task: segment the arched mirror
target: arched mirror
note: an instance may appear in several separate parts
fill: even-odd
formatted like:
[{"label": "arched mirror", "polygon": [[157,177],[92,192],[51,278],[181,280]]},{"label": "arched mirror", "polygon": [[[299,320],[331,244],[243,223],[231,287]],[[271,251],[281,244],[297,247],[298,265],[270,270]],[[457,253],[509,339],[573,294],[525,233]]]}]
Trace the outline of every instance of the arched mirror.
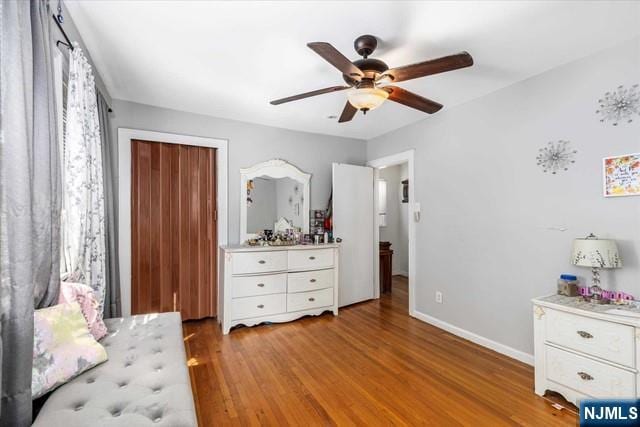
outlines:
[{"label": "arched mirror", "polygon": [[280,159],[273,159],[241,170],[240,242],[244,243],[249,239],[266,230],[277,231],[283,231],[289,228],[299,229],[306,235],[309,231],[309,188],[311,175],[303,172],[292,164]]}]

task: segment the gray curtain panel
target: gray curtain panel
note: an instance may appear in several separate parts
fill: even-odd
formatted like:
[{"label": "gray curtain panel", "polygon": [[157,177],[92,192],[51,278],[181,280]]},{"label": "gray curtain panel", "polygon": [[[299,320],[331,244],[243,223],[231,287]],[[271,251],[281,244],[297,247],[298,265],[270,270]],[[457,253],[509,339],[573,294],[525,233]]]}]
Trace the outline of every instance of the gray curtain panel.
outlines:
[{"label": "gray curtain panel", "polygon": [[118,243],[117,226],[118,218],[117,181],[117,146],[111,135],[111,126],[109,114],[109,106],[100,91],[96,87],[99,120],[100,126],[104,182],[106,250],[106,282],[104,306],[104,318],[121,317],[121,305],[119,272]]},{"label": "gray curtain panel", "polygon": [[34,95],[33,150],[33,158],[34,170],[32,174],[32,182],[34,218],[36,225],[33,253],[35,271],[34,286],[34,306],[40,308],[57,304],[60,284],[61,217],[62,201],[61,164],[58,134],[58,117],[56,103],[54,62],[53,57],[56,47],[52,16],[48,0],[31,0],[31,11],[34,77],[33,90]]},{"label": "gray curtain panel", "polygon": [[50,13],[44,0],[3,2],[0,9],[0,170],[0,380],[2,388],[0,403],[0,426],[29,426],[32,418],[31,379],[33,344],[33,306],[45,306],[56,302],[59,284],[60,210],[60,177],[53,75],[51,22]]}]

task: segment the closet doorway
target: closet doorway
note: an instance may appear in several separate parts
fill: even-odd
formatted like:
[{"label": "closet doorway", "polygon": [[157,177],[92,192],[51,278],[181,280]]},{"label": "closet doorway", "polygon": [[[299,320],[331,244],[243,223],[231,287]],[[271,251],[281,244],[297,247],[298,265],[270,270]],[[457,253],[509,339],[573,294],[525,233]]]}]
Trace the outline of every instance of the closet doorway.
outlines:
[{"label": "closet doorway", "polygon": [[157,312],[180,311],[183,320],[213,317],[217,314],[217,237],[216,148],[131,139],[131,314]]}]

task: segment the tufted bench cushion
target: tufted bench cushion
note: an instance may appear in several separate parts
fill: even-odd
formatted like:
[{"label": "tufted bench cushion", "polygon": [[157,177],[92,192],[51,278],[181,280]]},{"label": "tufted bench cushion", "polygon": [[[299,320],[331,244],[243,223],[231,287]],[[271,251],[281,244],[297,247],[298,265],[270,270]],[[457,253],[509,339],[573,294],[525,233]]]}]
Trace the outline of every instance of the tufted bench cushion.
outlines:
[{"label": "tufted bench cushion", "polygon": [[42,427],[60,426],[64,427],[97,426],[165,426],[177,427],[197,425],[183,340],[181,320],[179,313],[161,313],[105,320],[109,333],[100,341],[105,347],[109,357],[108,361],[84,373],[52,392],[35,421],[34,426]]}]

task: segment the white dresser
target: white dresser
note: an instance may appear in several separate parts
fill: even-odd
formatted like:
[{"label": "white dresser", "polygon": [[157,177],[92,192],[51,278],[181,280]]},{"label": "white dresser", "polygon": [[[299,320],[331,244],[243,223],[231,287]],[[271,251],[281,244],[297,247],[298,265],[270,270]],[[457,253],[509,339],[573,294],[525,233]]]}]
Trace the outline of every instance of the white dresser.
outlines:
[{"label": "white dresser", "polygon": [[265,322],[286,322],[308,315],[319,315],[326,311],[332,311],[334,315],[338,315],[338,272],[339,244],[327,244],[325,245],[302,245],[278,247],[221,246],[221,258],[224,262],[223,267],[223,283],[220,287],[220,298],[219,319],[222,326],[223,334],[228,334],[231,327],[242,324],[250,326]]},{"label": "white dresser", "polygon": [[535,371],[535,393],[542,396],[547,390],[557,392],[570,402],[579,405],[579,400],[585,398],[637,398],[640,394],[640,317],[628,316],[607,313],[607,311],[618,307],[611,305],[599,305],[583,302],[581,298],[553,295],[533,300]]}]

